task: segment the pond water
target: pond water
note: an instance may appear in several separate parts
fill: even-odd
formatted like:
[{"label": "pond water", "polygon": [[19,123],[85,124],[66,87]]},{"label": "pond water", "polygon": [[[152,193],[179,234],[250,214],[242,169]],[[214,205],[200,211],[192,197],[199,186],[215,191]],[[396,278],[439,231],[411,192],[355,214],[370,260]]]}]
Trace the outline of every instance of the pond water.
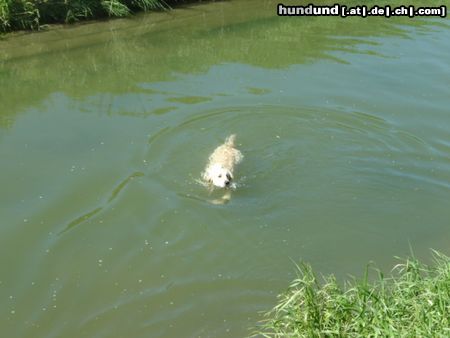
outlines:
[{"label": "pond water", "polygon": [[[411,247],[419,258],[430,261],[430,247],[449,254],[450,228],[450,27],[448,19],[281,18],[275,15],[277,1],[239,0],[198,5],[121,20],[86,24],[39,33],[8,36],[0,40],[0,328],[4,337],[242,337],[276,302],[276,297],[295,276],[294,264],[304,259],[318,272],[337,276],[360,275],[370,260],[386,272],[397,262],[394,256],[407,256]],[[220,192],[210,193],[197,181],[211,151],[231,133],[236,133],[238,146],[246,158],[237,169],[237,187],[227,205],[215,205],[208,202]]]}]

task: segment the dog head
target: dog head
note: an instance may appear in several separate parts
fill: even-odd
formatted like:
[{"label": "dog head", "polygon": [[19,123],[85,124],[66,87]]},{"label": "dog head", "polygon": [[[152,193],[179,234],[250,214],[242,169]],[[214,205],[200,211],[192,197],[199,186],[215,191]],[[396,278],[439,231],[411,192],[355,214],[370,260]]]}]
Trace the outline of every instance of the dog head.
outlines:
[{"label": "dog head", "polygon": [[214,164],[208,168],[204,175],[204,179],[215,186],[222,188],[229,187],[231,184],[232,179],[233,181],[233,176],[231,172],[230,171],[219,164]]}]

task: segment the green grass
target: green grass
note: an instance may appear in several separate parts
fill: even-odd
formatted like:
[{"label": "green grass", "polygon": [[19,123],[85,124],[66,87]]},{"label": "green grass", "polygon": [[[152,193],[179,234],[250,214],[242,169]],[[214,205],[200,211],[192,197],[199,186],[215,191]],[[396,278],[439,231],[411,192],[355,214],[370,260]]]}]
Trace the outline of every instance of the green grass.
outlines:
[{"label": "green grass", "polygon": [[0,31],[22,30],[38,30],[42,25],[52,23],[70,23],[86,19],[109,17],[123,17],[137,11],[156,9],[160,9],[168,7],[167,3],[163,0],[28,0],[0,0]]},{"label": "green grass", "polygon": [[450,337],[450,259],[442,254],[433,251],[434,261],[432,266],[425,265],[414,258],[405,260],[393,269],[392,276],[385,278],[381,272],[377,270],[377,278],[373,281],[369,281],[367,269],[363,279],[346,282],[343,287],[339,286],[334,276],[322,277],[320,283],[309,265],[303,263],[299,268],[298,278],[294,280],[286,293],[280,296],[278,305],[268,313],[255,335],[267,337]]}]

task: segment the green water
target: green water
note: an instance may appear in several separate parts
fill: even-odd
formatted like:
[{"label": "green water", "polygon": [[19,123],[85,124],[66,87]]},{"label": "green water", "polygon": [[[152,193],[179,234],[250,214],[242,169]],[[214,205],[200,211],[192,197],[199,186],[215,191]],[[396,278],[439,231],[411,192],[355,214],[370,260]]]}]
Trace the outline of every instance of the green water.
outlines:
[{"label": "green water", "polygon": [[[321,273],[334,273],[340,278],[361,274],[366,263],[372,260],[387,272],[396,262],[393,256],[406,256],[412,247],[417,257],[428,260],[430,247],[449,254],[450,228],[450,27],[448,19],[277,18],[275,14],[276,1],[245,0],[212,3],[126,19],[3,38],[0,47],[0,337],[243,337],[260,318],[259,312],[269,310],[294,276],[294,262],[305,260]],[[236,133],[245,160],[237,170],[238,187],[227,205],[213,205],[207,201],[217,196],[196,183],[211,151],[230,133]]]}]

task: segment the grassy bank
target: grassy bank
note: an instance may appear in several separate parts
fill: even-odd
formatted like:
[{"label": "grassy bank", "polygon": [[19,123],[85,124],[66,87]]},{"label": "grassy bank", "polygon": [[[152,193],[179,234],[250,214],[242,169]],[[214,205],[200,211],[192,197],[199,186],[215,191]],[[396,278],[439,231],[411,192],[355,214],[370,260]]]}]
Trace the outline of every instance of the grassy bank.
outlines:
[{"label": "grassy bank", "polygon": [[267,337],[325,337],[329,336],[356,337],[450,337],[450,259],[442,254],[434,253],[435,264],[428,266],[414,259],[409,259],[396,266],[391,277],[385,278],[381,272],[377,272],[378,276],[375,281],[369,281],[367,274],[362,280],[355,280],[345,283],[344,287],[340,287],[333,276],[325,277],[320,283],[309,265],[299,266],[299,276],[291,285],[288,291],[280,297],[278,305],[269,313],[258,334]]},{"label": "grassy bank", "polygon": [[129,15],[134,12],[156,9],[168,8],[169,4],[178,1],[150,0],[46,0],[0,0],[0,31],[25,30],[31,29],[35,30],[39,29],[42,25],[53,23],[70,23],[82,20],[109,17],[121,17]]}]

